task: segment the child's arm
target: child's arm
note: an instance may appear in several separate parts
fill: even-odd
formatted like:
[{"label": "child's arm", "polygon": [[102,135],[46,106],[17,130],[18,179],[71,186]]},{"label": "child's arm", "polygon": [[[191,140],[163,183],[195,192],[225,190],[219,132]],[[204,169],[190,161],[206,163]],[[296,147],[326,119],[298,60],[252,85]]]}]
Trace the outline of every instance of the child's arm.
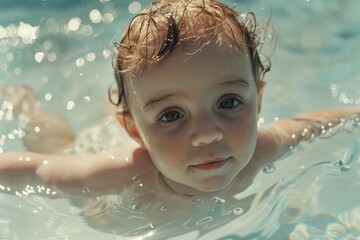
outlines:
[{"label": "child's arm", "polygon": [[4,153],[0,155],[0,187],[7,189],[9,188],[11,193],[21,192],[25,189],[27,185],[34,186],[54,187],[64,193],[69,193],[74,194],[73,190],[81,195],[81,189],[85,187],[94,193],[114,191],[119,190],[134,176],[149,169],[153,166],[150,158],[145,150],[141,148],[135,148],[127,149],[118,149],[95,155],[71,155],[65,156],[47,155],[29,152],[17,153]]},{"label": "child's arm", "polygon": [[320,135],[324,131],[329,129],[340,123],[342,119],[360,114],[360,107],[355,107],[353,108],[333,109],[329,109],[303,113],[292,118],[287,119],[283,119],[273,123],[267,128],[260,130],[258,134],[258,140],[256,150],[254,157],[266,160],[267,161],[276,160],[302,141],[305,141]]},{"label": "child's arm", "polygon": [[35,93],[28,85],[0,85],[0,100],[7,104],[4,105],[7,111],[19,118],[24,126],[21,127],[25,134],[22,138],[24,144],[29,151],[47,154],[52,154],[61,152],[65,149],[71,147],[75,139],[75,136],[70,126],[60,114],[47,112],[42,109],[41,103],[37,98]]}]

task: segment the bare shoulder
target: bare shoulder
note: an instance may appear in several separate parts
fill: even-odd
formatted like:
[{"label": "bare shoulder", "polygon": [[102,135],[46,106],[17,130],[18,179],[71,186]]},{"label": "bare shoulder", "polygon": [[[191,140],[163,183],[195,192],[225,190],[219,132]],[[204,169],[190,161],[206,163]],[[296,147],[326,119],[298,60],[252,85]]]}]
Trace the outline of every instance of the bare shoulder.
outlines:
[{"label": "bare shoulder", "polygon": [[256,163],[258,165],[263,165],[267,163],[275,160],[281,156],[280,148],[281,144],[281,140],[278,134],[273,128],[269,127],[265,128],[258,131],[257,138],[257,142],[255,150],[253,157],[251,161]]}]

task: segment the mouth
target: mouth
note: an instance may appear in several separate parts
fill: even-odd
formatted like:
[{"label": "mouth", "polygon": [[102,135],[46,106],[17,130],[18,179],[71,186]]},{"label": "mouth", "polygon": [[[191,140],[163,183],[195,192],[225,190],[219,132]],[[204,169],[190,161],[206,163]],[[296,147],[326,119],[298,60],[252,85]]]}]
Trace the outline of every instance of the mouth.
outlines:
[{"label": "mouth", "polygon": [[217,158],[212,160],[208,160],[196,165],[190,165],[193,167],[202,170],[210,170],[217,169],[223,166],[230,158],[230,157],[228,158]]}]

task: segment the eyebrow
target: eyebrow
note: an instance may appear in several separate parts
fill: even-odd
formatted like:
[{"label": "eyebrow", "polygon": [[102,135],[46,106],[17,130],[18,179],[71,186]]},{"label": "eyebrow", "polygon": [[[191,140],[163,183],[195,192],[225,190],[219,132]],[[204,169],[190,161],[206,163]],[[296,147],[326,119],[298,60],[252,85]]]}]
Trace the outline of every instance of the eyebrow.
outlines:
[{"label": "eyebrow", "polygon": [[237,79],[233,79],[220,83],[219,86],[224,86],[222,85],[228,86],[232,86],[234,85],[246,88],[249,88],[249,83],[246,81],[240,78],[235,78]]},{"label": "eyebrow", "polygon": [[146,102],[143,108],[144,110],[151,107],[152,106],[162,101],[175,95],[177,94],[164,94],[149,100],[150,101]]},{"label": "eyebrow", "polygon": [[[158,96],[146,102],[143,108],[143,110],[148,109],[160,102],[163,101],[168,98],[175,96],[177,94],[170,93],[172,94],[166,94]],[[239,86],[245,88],[249,88],[249,83],[246,81],[242,79],[233,79],[226,81],[219,84],[219,86],[235,86],[233,85]]]}]

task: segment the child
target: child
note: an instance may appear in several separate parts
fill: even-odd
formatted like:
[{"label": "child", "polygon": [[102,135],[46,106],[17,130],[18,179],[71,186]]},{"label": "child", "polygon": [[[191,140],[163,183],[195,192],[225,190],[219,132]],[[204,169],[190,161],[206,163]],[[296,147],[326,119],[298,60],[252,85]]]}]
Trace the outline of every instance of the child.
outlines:
[{"label": "child", "polygon": [[[117,106],[116,117],[134,141],[127,146],[90,155],[50,155],[32,152],[14,153],[3,153],[0,157],[0,184],[11,187],[12,191],[21,192],[29,182],[56,188],[59,197],[61,192],[82,195],[82,191],[76,190],[86,188],[88,194],[116,193],[125,190],[129,183],[140,176],[147,189],[158,193],[158,198],[166,205],[165,191],[169,202],[174,200],[171,195],[185,198],[189,196],[230,196],[246,188],[246,183],[262,166],[278,159],[301,141],[315,137],[325,130],[360,112],[360,108],[334,109],[303,113],[293,118],[280,120],[263,129],[258,129],[257,121],[265,88],[264,75],[269,69],[263,66],[257,51],[259,44],[258,28],[250,22],[251,14],[240,14],[226,5],[214,0],[164,0],[152,4],[132,20],[125,35],[116,48],[115,76],[118,89],[118,99],[111,99]],[[49,136],[59,142],[55,146],[37,147],[38,152],[60,152],[69,147],[74,138],[67,125],[57,117],[47,117],[47,122],[42,120],[43,112],[39,109],[29,122],[36,120],[38,125],[53,124],[60,137],[50,134],[52,127],[40,128],[45,137],[43,143]],[[172,204],[178,208],[187,205],[179,200]]]}]

